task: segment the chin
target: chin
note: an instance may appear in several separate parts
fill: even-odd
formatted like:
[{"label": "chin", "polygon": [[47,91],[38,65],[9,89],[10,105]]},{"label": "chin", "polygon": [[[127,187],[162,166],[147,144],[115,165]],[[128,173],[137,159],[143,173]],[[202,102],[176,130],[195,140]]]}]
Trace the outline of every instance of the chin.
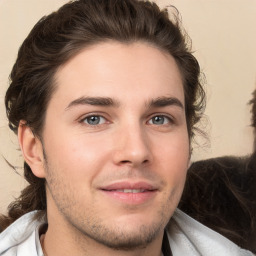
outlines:
[{"label": "chin", "polygon": [[156,224],[154,225],[139,225],[131,227],[127,223],[126,227],[118,228],[116,227],[112,229],[102,228],[101,232],[96,235],[91,237],[93,239],[101,244],[113,249],[118,250],[129,250],[129,251],[138,249],[142,249],[146,247],[160,235],[162,235],[163,228]]}]

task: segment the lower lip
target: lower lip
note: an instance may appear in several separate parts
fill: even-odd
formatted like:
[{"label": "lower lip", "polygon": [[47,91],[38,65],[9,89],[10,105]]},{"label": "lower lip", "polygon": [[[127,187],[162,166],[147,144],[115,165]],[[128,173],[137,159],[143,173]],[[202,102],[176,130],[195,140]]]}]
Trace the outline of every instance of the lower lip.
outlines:
[{"label": "lower lip", "polygon": [[147,202],[153,199],[157,192],[157,190],[141,192],[142,193],[127,193],[115,191],[112,191],[102,190],[104,194],[114,199],[127,204],[136,205],[142,204]]}]

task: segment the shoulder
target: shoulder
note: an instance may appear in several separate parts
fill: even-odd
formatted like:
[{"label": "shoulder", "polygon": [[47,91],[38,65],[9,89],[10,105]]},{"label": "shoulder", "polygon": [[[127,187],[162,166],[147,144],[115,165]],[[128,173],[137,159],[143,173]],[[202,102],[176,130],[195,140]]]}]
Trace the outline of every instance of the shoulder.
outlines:
[{"label": "shoulder", "polygon": [[[0,255],[6,256],[17,255],[23,256],[28,256],[28,251],[30,255],[38,255],[37,252],[38,251],[36,242],[37,228],[45,222],[45,221],[36,219],[37,212],[33,211],[24,215],[18,219],[0,234]],[[19,251],[19,254],[16,253]]]},{"label": "shoulder", "polygon": [[213,256],[217,255],[222,256],[252,256],[253,254],[249,251],[242,249],[231,241],[218,233],[208,228],[187,215],[178,209],[177,209],[169,223],[167,229],[169,239],[173,255],[186,255],[197,256],[195,255]]}]

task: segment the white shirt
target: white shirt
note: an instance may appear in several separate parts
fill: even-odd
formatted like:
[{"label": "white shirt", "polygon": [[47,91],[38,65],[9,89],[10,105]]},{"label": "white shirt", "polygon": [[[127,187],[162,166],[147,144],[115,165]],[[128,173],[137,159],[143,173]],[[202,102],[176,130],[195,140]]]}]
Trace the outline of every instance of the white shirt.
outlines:
[{"label": "white shirt", "polygon": [[[173,256],[242,256],[253,256],[253,253],[246,250],[242,249],[228,239],[198,222],[187,215],[178,209],[177,208],[167,228],[168,237]],[[36,212],[31,212],[26,214],[17,220],[0,234],[0,255],[5,256],[43,256],[43,254],[39,239],[39,227],[46,223],[43,221],[39,221],[34,219]]]}]

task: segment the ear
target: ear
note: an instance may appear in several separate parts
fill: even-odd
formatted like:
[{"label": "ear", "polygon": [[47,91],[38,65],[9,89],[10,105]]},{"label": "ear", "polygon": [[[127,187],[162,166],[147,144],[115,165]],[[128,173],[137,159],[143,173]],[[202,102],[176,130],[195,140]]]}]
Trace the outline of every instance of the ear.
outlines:
[{"label": "ear", "polygon": [[34,175],[38,177],[39,178],[44,178],[45,176],[44,161],[43,149],[41,141],[34,135],[30,127],[26,125],[26,121],[20,121],[18,129],[18,137],[20,148],[21,148],[24,159],[28,165],[29,165]]}]

